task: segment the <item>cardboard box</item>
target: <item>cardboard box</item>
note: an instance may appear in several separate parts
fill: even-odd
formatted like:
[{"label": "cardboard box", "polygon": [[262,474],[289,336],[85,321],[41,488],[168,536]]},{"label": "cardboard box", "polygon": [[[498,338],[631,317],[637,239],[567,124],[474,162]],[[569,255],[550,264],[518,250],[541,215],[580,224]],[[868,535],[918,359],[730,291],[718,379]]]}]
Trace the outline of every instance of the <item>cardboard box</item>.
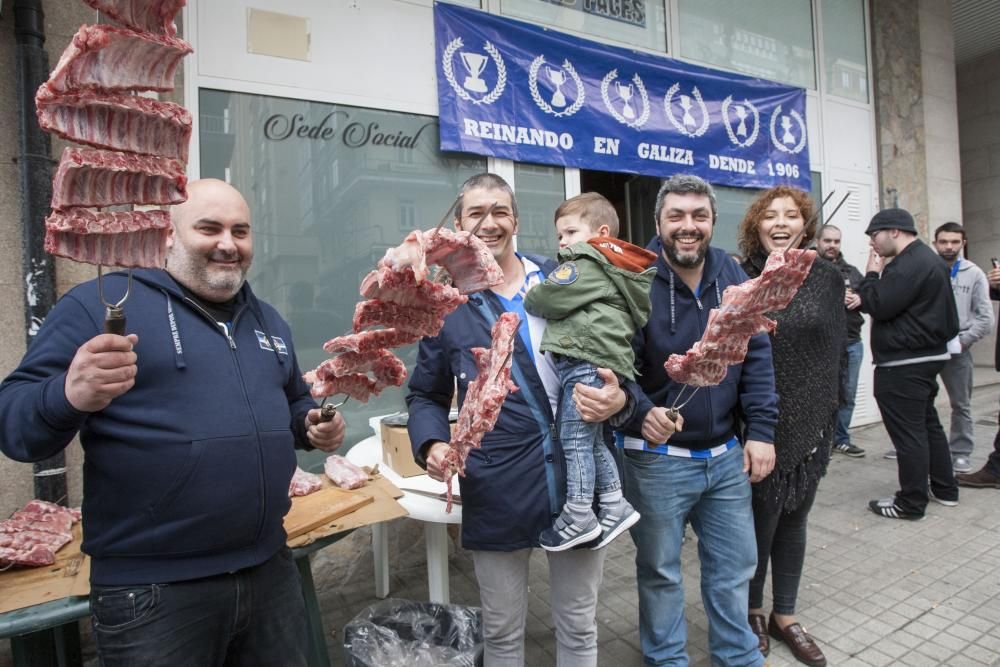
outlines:
[{"label": "cardboard box", "polygon": [[424,470],[415,463],[406,426],[390,425],[382,423],[381,428],[383,462],[393,471],[400,476],[405,478],[425,474]]}]

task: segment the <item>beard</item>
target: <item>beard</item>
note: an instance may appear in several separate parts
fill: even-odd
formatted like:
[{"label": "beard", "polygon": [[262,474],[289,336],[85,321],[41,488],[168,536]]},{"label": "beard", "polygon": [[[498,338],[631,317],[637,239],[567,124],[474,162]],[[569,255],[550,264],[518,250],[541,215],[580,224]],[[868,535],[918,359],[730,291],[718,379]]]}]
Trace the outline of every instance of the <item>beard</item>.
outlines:
[{"label": "beard", "polygon": [[829,260],[836,260],[839,254],[839,250],[829,248],[821,251],[820,254],[821,256]]},{"label": "beard", "polygon": [[953,252],[939,252],[940,257],[944,260],[949,263],[953,263],[957,259],[959,255],[958,251]]},{"label": "beard", "polygon": [[[249,268],[249,263],[237,252],[227,254],[217,250],[207,255],[194,252],[178,243],[173,246],[167,256],[167,271],[187,288],[202,298],[216,302],[226,301],[237,294],[245,281]],[[234,267],[213,266],[212,261],[234,261],[239,261]]]},{"label": "beard", "polygon": [[[661,241],[664,253],[671,266],[685,268],[695,268],[703,262],[708,249],[710,237],[706,238],[704,234],[697,233],[691,234],[675,234],[670,237],[661,236]],[[681,238],[687,239],[692,238],[698,239],[700,242],[694,251],[681,253],[677,248],[676,241]]]}]

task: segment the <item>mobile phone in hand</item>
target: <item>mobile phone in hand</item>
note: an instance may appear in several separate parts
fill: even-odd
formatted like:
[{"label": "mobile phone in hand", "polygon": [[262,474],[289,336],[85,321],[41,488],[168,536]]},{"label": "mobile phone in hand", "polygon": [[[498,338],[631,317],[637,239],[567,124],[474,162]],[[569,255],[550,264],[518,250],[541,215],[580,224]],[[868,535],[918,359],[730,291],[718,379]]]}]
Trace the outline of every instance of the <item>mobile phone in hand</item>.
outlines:
[{"label": "mobile phone in hand", "polygon": [[1000,260],[996,257],[992,257],[991,260],[993,268],[996,269],[1000,268]]}]

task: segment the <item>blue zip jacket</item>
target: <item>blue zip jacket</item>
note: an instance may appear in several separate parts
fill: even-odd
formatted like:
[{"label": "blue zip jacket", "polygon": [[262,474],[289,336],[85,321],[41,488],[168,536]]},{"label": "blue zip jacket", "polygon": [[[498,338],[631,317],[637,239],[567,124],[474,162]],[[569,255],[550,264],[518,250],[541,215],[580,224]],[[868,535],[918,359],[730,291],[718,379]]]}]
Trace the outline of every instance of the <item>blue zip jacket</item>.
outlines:
[{"label": "blue zip jacket", "polygon": [[[656,238],[648,247],[658,255],[656,276],[651,289],[652,310],[649,321],[632,339],[636,355],[638,392],[629,384],[631,415],[624,423],[616,422],[625,434],[641,438],[642,423],[652,406],[671,406],[683,386],[668,378],[663,364],[671,354],[684,354],[703,335],[710,309],[719,306],[724,288],[747,281],[748,277],[735,261],[719,248],[709,247],[697,297],[673,271],[664,258],[660,239]],[[726,442],[736,435],[741,438],[773,443],[778,411],[770,344],[767,333],[752,336],[744,363],[730,366],[724,380],[717,386],[701,388],[683,409],[684,430],[671,436],[668,444],[693,450],[706,449]],[[693,389],[687,386],[682,402]]]},{"label": "blue zip jacket", "polygon": [[[536,546],[539,534],[558,516],[565,499],[565,464],[547,394],[528,349],[517,334],[511,376],[519,390],[507,396],[494,429],[484,436],[481,449],[472,449],[466,463],[466,477],[458,477],[462,499],[462,544],[467,549],[508,551]],[[468,385],[478,373],[470,348],[491,346],[491,326],[505,309],[497,297],[489,291],[471,295],[469,301],[447,316],[439,336],[422,339],[406,400],[409,411],[408,430],[416,461],[423,462],[422,449],[432,441],[450,441],[448,414],[457,380],[459,406],[463,406]],[[556,262],[531,256],[546,276],[556,267]]]},{"label": "blue zip jacket", "polygon": [[[96,413],[80,413],[68,403],[64,390],[66,371],[79,346],[102,331],[104,313],[94,280],[78,286],[63,297],[49,314],[19,367],[0,386],[0,449],[18,461],[40,461],[60,451],[79,433],[84,452],[83,550],[92,557],[91,581],[102,586],[173,582],[209,576],[263,563],[281,548],[286,538],[282,521],[289,508],[288,488],[295,465],[294,442],[308,448],[303,417],[314,404],[299,373],[288,326],[274,309],[256,300],[247,284],[239,293],[229,336],[163,270],[137,270],[125,308],[128,332],[138,334],[136,386]],[[121,295],[127,286],[123,272],[104,277],[106,294]]]}]

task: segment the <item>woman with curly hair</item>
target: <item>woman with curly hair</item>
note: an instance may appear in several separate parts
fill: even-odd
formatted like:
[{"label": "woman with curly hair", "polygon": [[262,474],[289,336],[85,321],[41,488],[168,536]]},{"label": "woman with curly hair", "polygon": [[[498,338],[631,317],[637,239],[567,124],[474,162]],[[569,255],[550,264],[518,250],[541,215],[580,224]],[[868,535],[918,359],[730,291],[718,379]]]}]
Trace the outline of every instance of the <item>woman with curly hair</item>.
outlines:
[{"label": "woman with curly hair", "polygon": [[[748,618],[765,656],[769,653],[770,637],[787,642],[796,659],[806,664],[821,667],[827,663],[820,648],[795,620],[795,606],[805,553],[807,518],[830,456],[838,406],[839,380],[846,328],[842,306],[845,288],[840,274],[832,263],[817,260],[789,305],[784,310],[766,315],[778,322],[775,331],[770,334],[780,417],[775,433],[776,465],[771,475],[753,486],[753,511],[759,563],[750,586]],[[808,194],[792,187],[779,186],[760,193],[749,208],[739,230],[740,251],[744,258],[741,266],[751,278],[760,275],[770,252],[806,247],[815,235],[814,205]],[[771,565],[773,607],[769,620],[764,620],[763,595],[769,561]]]}]

